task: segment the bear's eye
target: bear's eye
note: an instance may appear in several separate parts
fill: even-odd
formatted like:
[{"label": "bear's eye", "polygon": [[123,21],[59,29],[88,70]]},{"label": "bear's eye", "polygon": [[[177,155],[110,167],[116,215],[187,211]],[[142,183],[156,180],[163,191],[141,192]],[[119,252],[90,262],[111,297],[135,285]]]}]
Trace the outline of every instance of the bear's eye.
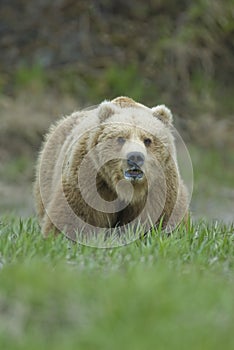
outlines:
[{"label": "bear's eye", "polygon": [[127,140],[123,137],[118,137],[117,140],[118,144],[123,145],[125,142]]},{"label": "bear's eye", "polygon": [[153,141],[149,138],[145,138],[144,141],[145,146],[148,147],[149,147],[152,142]]}]

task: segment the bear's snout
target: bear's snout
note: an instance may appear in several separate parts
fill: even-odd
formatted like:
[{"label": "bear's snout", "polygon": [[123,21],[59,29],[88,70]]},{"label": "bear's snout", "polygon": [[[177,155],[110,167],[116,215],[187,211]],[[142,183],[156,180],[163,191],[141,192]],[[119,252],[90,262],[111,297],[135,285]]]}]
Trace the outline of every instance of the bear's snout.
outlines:
[{"label": "bear's snout", "polygon": [[144,164],[144,160],[145,160],[144,154],[140,152],[131,152],[127,154],[127,161],[128,165],[132,167],[132,166],[136,166],[136,165],[140,167]]},{"label": "bear's snout", "polygon": [[127,163],[127,164],[129,167],[128,169],[124,171],[124,176],[126,180],[134,181],[138,181],[143,179],[144,177],[144,173],[141,168],[144,163],[145,159],[145,157],[143,153],[138,151],[139,152],[135,151],[133,152],[129,152],[126,157]]}]

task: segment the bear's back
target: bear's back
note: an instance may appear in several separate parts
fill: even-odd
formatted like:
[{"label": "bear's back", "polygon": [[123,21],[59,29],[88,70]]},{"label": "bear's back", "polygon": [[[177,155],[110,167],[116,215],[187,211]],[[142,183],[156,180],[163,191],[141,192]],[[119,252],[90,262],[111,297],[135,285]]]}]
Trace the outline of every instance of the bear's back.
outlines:
[{"label": "bear's back", "polygon": [[[45,137],[38,160],[36,168],[36,177],[34,185],[34,193],[36,208],[40,218],[43,218],[45,213],[44,206],[48,205],[52,196],[53,191],[56,187],[56,184],[61,175],[58,170],[62,165],[66,152],[70,145],[71,141],[70,141],[74,130],[79,127],[83,120],[88,117],[89,113],[75,112],[69,116],[64,117],[58,121],[58,122],[51,126],[49,131]],[[41,193],[43,193],[43,200],[42,202]]]}]

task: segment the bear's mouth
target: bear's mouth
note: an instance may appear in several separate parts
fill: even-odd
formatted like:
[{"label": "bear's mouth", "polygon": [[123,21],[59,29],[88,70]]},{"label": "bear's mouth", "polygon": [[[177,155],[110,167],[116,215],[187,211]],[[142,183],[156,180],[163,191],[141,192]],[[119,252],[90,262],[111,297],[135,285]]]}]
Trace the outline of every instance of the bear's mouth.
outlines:
[{"label": "bear's mouth", "polygon": [[144,172],[138,167],[131,167],[131,168],[126,170],[125,172],[124,170],[124,176],[126,180],[132,180],[136,181],[137,180],[141,180],[143,178],[144,174]]}]

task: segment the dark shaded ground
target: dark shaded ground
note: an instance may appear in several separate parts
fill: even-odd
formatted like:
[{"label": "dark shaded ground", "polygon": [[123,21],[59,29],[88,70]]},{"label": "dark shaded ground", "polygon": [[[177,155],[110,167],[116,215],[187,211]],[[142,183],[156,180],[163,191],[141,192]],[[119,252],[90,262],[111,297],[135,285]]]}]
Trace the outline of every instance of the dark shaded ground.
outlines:
[{"label": "dark shaded ground", "polygon": [[[219,120],[233,117],[233,77],[234,72],[233,21],[233,0],[197,1],[183,0],[179,2],[152,0],[145,3],[140,0],[130,1],[94,0],[55,0],[51,2],[43,0],[32,1],[28,0],[12,0],[0,2],[0,92],[11,94],[20,90],[23,84],[27,84],[30,74],[35,76],[52,89],[61,91],[68,90],[78,95],[81,101],[87,103],[96,103],[109,96],[110,98],[123,93],[139,99],[144,103],[150,105],[160,101],[173,107],[174,112],[186,120],[200,117],[203,121],[207,116]],[[190,137],[194,136],[192,131]]]}]

